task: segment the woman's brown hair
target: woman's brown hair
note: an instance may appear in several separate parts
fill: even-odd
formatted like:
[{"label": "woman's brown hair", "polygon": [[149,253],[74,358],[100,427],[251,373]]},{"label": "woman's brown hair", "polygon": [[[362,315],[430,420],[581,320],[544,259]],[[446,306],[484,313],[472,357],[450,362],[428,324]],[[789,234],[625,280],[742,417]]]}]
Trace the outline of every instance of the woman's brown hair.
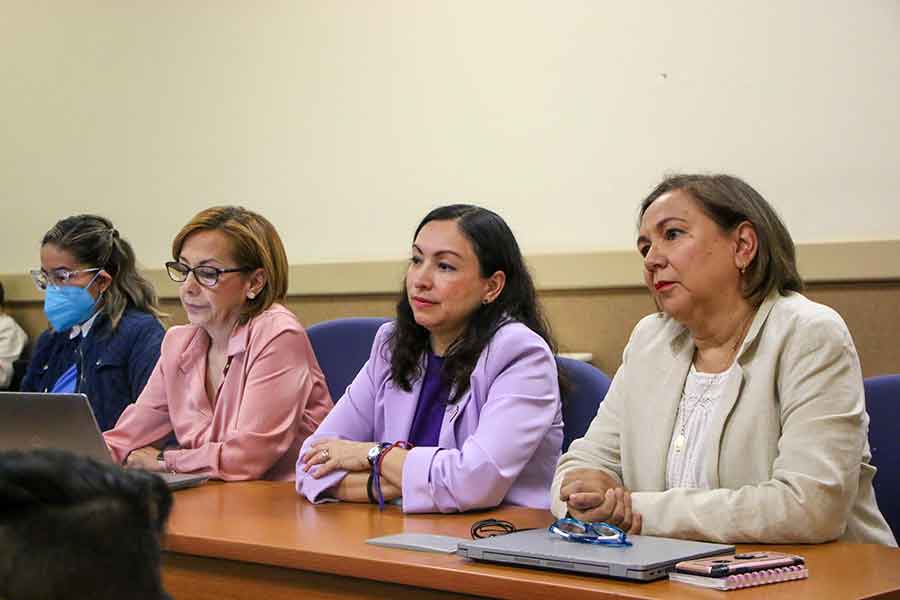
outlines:
[{"label": "woman's brown hair", "polygon": [[803,291],[804,285],[797,269],[795,247],[790,234],[773,207],[751,186],[737,177],[726,175],[679,174],[666,177],[641,203],[639,221],[643,216],[648,207],[663,194],[678,190],[684,191],[696,201],[705,214],[718,224],[723,231],[731,231],[743,222],[749,222],[756,232],[758,243],[757,253],[742,275],[743,296],[753,305],[758,306],[775,289],[782,295],[789,291]]},{"label": "woman's brown hair", "polygon": [[236,262],[236,266],[250,270],[262,269],[266,275],[266,284],[254,298],[246,300],[241,310],[239,321],[245,323],[278,302],[283,302],[287,294],[289,269],[285,250],[281,239],[274,226],[264,216],[239,206],[219,206],[205,209],[193,217],[174,238],[172,248],[173,259],[178,260],[185,242],[190,235],[200,231],[221,231],[231,241],[232,257]]},{"label": "woman's brown hair", "polygon": [[80,264],[102,269],[111,276],[112,282],[100,298],[99,307],[109,318],[111,329],[115,330],[127,308],[131,306],[159,318],[167,316],[160,311],[156,294],[152,284],[138,272],[135,255],[131,245],[114,227],[111,221],[101,216],[84,214],[68,217],[57,222],[43,237],[40,245],[51,244],[70,253]]}]

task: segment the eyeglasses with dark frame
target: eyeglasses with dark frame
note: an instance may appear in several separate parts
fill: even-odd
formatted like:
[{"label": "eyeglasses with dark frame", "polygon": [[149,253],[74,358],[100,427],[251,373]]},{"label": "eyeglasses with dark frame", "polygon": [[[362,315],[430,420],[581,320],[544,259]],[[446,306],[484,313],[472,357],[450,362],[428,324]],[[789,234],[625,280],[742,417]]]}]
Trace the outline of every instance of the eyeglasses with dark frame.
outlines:
[{"label": "eyeglasses with dark frame", "polygon": [[197,283],[204,287],[211,288],[217,284],[221,275],[226,273],[251,271],[252,269],[248,267],[243,267],[223,269],[207,265],[201,265],[193,268],[178,261],[170,261],[165,263],[168,275],[175,282],[180,283],[185,282],[192,272]]},{"label": "eyeglasses with dark frame", "polygon": [[613,546],[630,546],[631,542],[627,540],[627,533],[616,526],[603,522],[590,523],[567,517],[559,519],[549,526],[549,531],[569,541],[581,543],[599,544]]},{"label": "eyeglasses with dark frame", "polygon": [[52,269],[49,273],[41,269],[31,269],[29,273],[35,285],[39,291],[45,291],[50,285],[57,286],[67,285],[72,278],[83,273],[94,273],[102,270],[102,268],[91,268],[76,270],[71,270],[64,268]]}]

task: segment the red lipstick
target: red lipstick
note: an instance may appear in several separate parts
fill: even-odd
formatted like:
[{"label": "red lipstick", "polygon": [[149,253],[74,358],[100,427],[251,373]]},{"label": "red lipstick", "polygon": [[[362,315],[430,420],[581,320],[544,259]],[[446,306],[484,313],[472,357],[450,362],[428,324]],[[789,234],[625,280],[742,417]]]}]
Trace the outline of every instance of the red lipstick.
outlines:
[{"label": "red lipstick", "polygon": [[654,284],[655,289],[659,292],[664,291],[670,288],[674,285],[674,282],[668,281],[659,281]]}]

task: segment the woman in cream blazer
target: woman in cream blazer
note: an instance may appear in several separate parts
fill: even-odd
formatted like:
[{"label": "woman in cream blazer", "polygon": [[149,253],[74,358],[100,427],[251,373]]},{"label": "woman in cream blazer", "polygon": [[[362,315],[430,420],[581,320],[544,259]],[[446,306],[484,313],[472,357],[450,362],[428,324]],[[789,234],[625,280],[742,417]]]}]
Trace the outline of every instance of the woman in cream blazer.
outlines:
[{"label": "woman in cream blazer", "polygon": [[[617,522],[645,534],[738,543],[817,543],[835,539],[897,545],[877,506],[873,490],[861,369],[850,334],[838,313],[793,291],[803,287],[794,265],[793,243],[774,211],[748,184],[728,176],[678,176],[666,180],[644,201],[638,246],[645,259],[645,276],[661,312],[644,318],[635,328],[609,391],[584,438],[575,441],[559,461],[551,493],[553,514]],[[686,402],[686,381],[697,373],[718,373],[718,392],[700,420],[705,404]],[[671,485],[674,466],[689,474],[686,484]],[[702,398],[708,389],[693,390]],[[682,456],[696,457],[685,465]]]}]

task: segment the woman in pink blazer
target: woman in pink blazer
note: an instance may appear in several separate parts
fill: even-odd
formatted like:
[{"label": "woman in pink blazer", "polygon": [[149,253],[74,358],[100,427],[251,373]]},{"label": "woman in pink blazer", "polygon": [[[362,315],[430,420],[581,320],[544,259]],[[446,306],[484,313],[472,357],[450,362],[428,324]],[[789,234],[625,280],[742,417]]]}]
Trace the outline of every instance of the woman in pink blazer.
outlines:
[{"label": "woman in pink blazer", "polygon": [[369,360],[320,427],[305,443],[297,467],[297,491],[311,501],[400,502],[405,512],[455,512],[495,506],[502,502],[548,509],[548,492],[563,437],[558,378],[550,334],[537,304],[533,284],[511,230],[498,215],[482,208],[456,204],[432,210],[416,229],[404,290],[398,304],[397,319],[379,329]]},{"label": "woman in pink blazer", "polygon": [[[239,207],[214,207],[201,212],[179,232],[173,243],[173,261],[166,264],[171,279],[181,283],[179,294],[190,324],[169,329],[163,342],[160,360],[136,403],[125,410],[115,427],[103,435],[115,459],[129,466],[155,471],[202,473],[223,480],[267,479],[292,481],[300,444],[312,433],[333,405],[307,335],[295,316],[280,304],[286,296],[288,267],[285,251],[275,228],[262,216]],[[162,447],[173,431],[178,444],[175,448]]]}]

